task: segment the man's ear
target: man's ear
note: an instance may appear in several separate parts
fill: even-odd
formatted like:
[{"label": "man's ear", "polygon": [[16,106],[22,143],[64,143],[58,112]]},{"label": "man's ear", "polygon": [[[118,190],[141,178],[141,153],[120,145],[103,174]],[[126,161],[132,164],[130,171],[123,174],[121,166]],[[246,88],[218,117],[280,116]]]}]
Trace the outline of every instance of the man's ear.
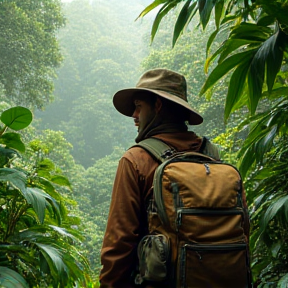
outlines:
[{"label": "man's ear", "polygon": [[160,113],[158,112],[161,110],[162,106],[162,102],[160,98],[161,97],[157,97],[157,99],[155,103],[155,109],[156,113]]}]

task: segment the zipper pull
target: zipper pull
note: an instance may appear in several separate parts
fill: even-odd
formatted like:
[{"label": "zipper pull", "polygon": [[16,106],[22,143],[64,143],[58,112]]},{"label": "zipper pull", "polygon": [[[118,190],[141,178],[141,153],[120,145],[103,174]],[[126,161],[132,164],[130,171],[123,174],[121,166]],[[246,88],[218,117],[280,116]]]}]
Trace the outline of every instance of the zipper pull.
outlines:
[{"label": "zipper pull", "polygon": [[204,166],[206,170],[206,174],[209,175],[210,173],[210,169],[209,164],[205,163],[204,162]]},{"label": "zipper pull", "polygon": [[197,257],[198,255],[200,262],[202,259],[202,258],[201,254],[197,251],[196,250]]},{"label": "zipper pull", "polygon": [[177,211],[176,225],[176,229],[177,233],[179,230],[180,225],[181,227],[182,221],[182,210],[180,209],[178,210]]}]

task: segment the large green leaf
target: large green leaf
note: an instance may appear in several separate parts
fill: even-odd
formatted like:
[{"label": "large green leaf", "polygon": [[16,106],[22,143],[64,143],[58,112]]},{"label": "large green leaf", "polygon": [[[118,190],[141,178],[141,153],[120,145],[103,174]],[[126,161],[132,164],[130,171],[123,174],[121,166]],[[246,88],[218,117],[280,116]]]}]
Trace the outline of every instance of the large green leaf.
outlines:
[{"label": "large green leaf", "polygon": [[162,19],[168,12],[178,4],[178,1],[170,1],[172,2],[167,2],[167,3],[163,5],[157,14],[154,20],[151,31],[151,42],[152,42],[156,34]]},{"label": "large green leaf", "polygon": [[251,64],[250,69],[248,73],[248,88],[249,94],[248,103],[248,107],[252,115],[255,113],[258,103],[262,95],[262,89],[264,81],[265,71],[265,62],[258,58],[258,56],[255,56],[252,61]]},{"label": "large green leaf", "polygon": [[[217,29],[212,33],[211,33],[207,42],[206,47],[206,58],[208,58],[209,53],[210,49],[211,46],[213,42],[219,31],[219,29]],[[205,72],[207,73],[209,64],[210,64],[210,62],[212,58],[211,56],[211,59],[208,61],[206,60],[205,66],[208,66],[207,67],[207,68],[205,67]]]},{"label": "large green leaf", "polygon": [[258,50],[255,54],[252,62],[248,77],[249,95],[248,107],[253,115],[255,112],[259,101],[262,96],[262,90],[264,82],[265,74],[265,67],[266,69],[266,75],[267,81],[268,91],[271,92],[273,87],[276,76],[279,71],[282,64],[284,46],[283,42],[287,41],[287,36],[283,33],[278,32],[266,40]]},{"label": "large green leaf", "polygon": [[224,44],[224,48],[221,52],[221,54],[218,60],[218,63],[221,63],[228,55],[234,53],[232,52],[236,52],[237,49],[242,48],[246,51],[252,49],[254,49],[259,46],[262,42],[258,41],[249,40],[245,39],[228,39]]},{"label": "large green leaf", "polygon": [[248,71],[250,66],[250,60],[248,57],[247,61],[237,67],[233,73],[230,79],[227,97],[226,98],[225,110],[224,115],[225,120],[227,120],[231,112],[240,99],[244,88],[246,77]]},{"label": "large green leaf", "polygon": [[[205,62],[204,69],[206,73],[207,73],[209,65],[217,58],[219,64],[230,54],[235,53],[237,49],[241,48],[245,48],[245,51],[252,49],[256,49],[255,48],[254,46],[258,46],[262,42],[243,39],[228,39],[227,41],[223,42],[223,44],[214,52],[212,56],[208,57],[207,58]],[[209,42],[209,45],[211,40],[209,37],[207,44],[207,46]],[[214,32],[213,32],[210,37],[214,36]],[[216,57],[220,54],[218,58]]]},{"label": "large green leaf", "polygon": [[65,186],[71,188],[71,185],[67,177],[60,175],[53,175],[50,179],[50,181],[61,186]]},{"label": "large green leaf", "polygon": [[59,198],[59,194],[55,189],[55,188],[51,182],[47,179],[43,177],[38,177],[37,180],[39,181],[40,187],[43,190],[51,196],[57,200],[61,200]]},{"label": "large green leaf", "polygon": [[220,25],[221,19],[224,15],[225,11],[224,0],[220,1],[217,1],[215,5],[215,25],[218,31]]},{"label": "large green leaf", "polygon": [[265,153],[268,151],[269,151],[273,144],[273,141],[276,135],[278,126],[276,125],[273,126],[268,129],[267,127],[267,131],[266,135],[256,143],[255,149],[256,153],[255,152],[256,160],[257,162],[261,162]]},{"label": "large green leaf", "polygon": [[262,95],[264,97],[269,97],[269,99],[277,99],[281,97],[282,96],[287,96],[288,94],[288,87],[277,87],[279,88],[275,88],[270,92],[268,94],[268,91],[263,92]]},{"label": "large green leaf", "polygon": [[16,133],[4,133],[0,138],[0,143],[3,144],[4,144],[9,148],[15,149],[21,152],[25,152],[25,146],[21,139],[20,134]]},{"label": "large green leaf", "polygon": [[25,192],[26,186],[26,175],[22,172],[15,169],[9,168],[0,168],[0,181],[4,182],[8,181],[14,186],[20,190],[20,191]]},{"label": "large green leaf", "polygon": [[0,146],[0,167],[2,167],[6,165],[9,161],[9,160],[13,159],[17,154],[19,156],[17,152],[17,151]]},{"label": "large green leaf", "polygon": [[238,164],[239,168],[238,168],[240,173],[243,178],[245,178],[247,173],[253,164],[255,160],[254,147],[254,146],[247,148],[246,150],[245,148],[243,155],[240,159]]},{"label": "large green leaf", "polygon": [[143,17],[157,7],[162,4],[166,2],[166,0],[156,0],[153,2],[142,11],[139,15],[136,20],[139,18]]},{"label": "large green leaf", "polygon": [[288,286],[288,273],[285,274],[285,275],[281,277],[277,285],[277,288],[287,288]]},{"label": "large green leaf", "polygon": [[41,177],[50,178],[50,172],[54,171],[55,169],[55,165],[53,161],[47,158],[45,158],[39,162],[38,165],[37,170],[37,174]]},{"label": "large green leaf", "polygon": [[268,208],[263,217],[260,224],[261,224],[262,229],[265,229],[270,221],[272,220],[281,209],[286,202],[287,204],[288,199],[288,195],[284,195],[286,196],[279,197],[277,200],[273,200],[273,201]]},{"label": "large green leaf", "polygon": [[52,205],[53,211],[56,215],[59,220],[61,217],[59,206],[55,199],[48,194],[41,190],[37,188],[27,187],[25,193],[23,193],[24,196],[29,204],[31,204],[36,213],[38,217],[40,222],[43,223],[44,221],[45,215],[45,211],[49,202]]},{"label": "large green leaf", "polygon": [[24,107],[18,106],[5,110],[1,115],[0,120],[6,125],[10,128],[17,131],[25,128],[31,124],[33,118],[32,114],[30,110]]},{"label": "large green leaf", "polygon": [[191,3],[193,0],[187,0],[184,6],[183,6],[175,24],[174,29],[172,45],[174,47],[175,44],[180,35],[186,26],[190,21],[195,14],[197,10],[198,9],[195,9],[197,2]]},{"label": "large green leaf", "polygon": [[7,288],[29,288],[29,286],[25,279],[18,273],[13,270],[6,267],[0,266],[0,287]]},{"label": "large green leaf", "polygon": [[210,18],[211,13],[216,1],[212,0],[198,0],[198,4],[200,16],[202,27],[203,25],[203,29],[205,29],[207,25]]},{"label": "large green leaf", "polygon": [[266,53],[267,54],[266,59],[267,67],[266,65],[267,77],[267,81],[268,91],[271,92],[273,87],[276,76],[278,73],[282,64],[284,51],[285,47],[287,44],[288,36],[279,29],[277,32],[264,43],[262,48],[267,50]]},{"label": "large green leaf", "polygon": [[67,267],[65,263],[63,261],[63,254],[61,250],[54,247],[50,245],[39,243],[35,243],[35,244],[40,250],[50,269],[52,274],[57,279],[58,277],[58,279],[64,276],[67,272]]},{"label": "large green leaf", "polygon": [[27,249],[23,246],[19,245],[7,244],[1,243],[0,248],[1,253],[4,254],[9,252],[12,253],[18,253],[22,252]]},{"label": "large green leaf", "polygon": [[204,84],[200,92],[200,95],[202,95],[215,84],[232,69],[236,66],[240,64],[244,61],[245,61],[247,57],[250,58],[252,54],[256,53],[253,49],[251,50],[239,53],[236,54],[231,56],[218,65],[211,73],[208,77],[208,78]]},{"label": "large green leaf", "polygon": [[50,228],[51,226],[51,228],[62,236],[69,238],[75,241],[78,241],[78,239],[73,235],[67,231],[67,229],[60,227],[52,225],[49,225]]},{"label": "large green leaf", "polygon": [[273,31],[271,28],[267,27],[259,26],[253,23],[242,22],[240,25],[235,26],[232,30],[229,36],[229,39],[242,39],[254,41],[258,41],[262,42],[266,40],[272,33]]}]

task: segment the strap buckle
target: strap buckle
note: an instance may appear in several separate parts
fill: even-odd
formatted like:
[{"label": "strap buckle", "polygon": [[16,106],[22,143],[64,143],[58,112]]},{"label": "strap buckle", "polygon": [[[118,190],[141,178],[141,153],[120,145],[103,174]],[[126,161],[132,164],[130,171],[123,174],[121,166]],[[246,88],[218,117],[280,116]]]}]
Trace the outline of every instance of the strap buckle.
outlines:
[{"label": "strap buckle", "polygon": [[165,150],[161,155],[161,158],[166,159],[170,158],[172,156],[176,153],[176,150],[172,148],[170,149]]}]

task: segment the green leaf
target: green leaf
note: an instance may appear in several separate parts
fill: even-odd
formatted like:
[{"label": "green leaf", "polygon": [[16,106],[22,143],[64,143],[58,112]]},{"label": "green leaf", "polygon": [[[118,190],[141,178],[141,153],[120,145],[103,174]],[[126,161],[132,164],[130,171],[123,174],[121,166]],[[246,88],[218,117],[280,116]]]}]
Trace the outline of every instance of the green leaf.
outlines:
[{"label": "green leaf", "polygon": [[40,178],[37,178],[39,182],[42,189],[43,190],[56,199],[58,196],[59,198],[59,196],[51,182],[47,179],[42,177],[38,177]]},{"label": "green leaf", "polygon": [[280,210],[285,203],[287,203],[288,199],[288,195],[281,197],[272,203],[270,205],[262,218],[261,225],[264,230],[268,224],[276,215]]},{"label": "green leaf", "polygon": [[21,152],[25,152],[25,146],[21,139],[20,134],[16,133],[4,133],[0,138],[0,143],[5,145],[9,148],[15,149]]},{"label": "green leaf", "polygon": [[[219,31],[217,28],[209,37],[208,42],[207,40],[206,51],[206,57],[207,59],[209,54],[210,48],[213,42]],[[210,65],[209,64],[211,60],[210,58],[210,61],[206,64]],[[207,71],[207,69],[204,70]],[[208,69],[208,66],[207,67]]]},{"label": "green leaf", "polygon": [[212,10],[215,4],[215,1],[213,0],[198,0],[198,4],[200,16],[201,23],[203,27],[203,29],[205,29],[207,24],[208,24]]},{"label": "green leaf", "polygon": [[13,186],[17,188],[21,191],[25,193],[26,187],[26,175],[22,172],[15,169],[9,168],[0,168],[0,181],[4,182],[9,181]]},{"label": "green leaf", "polygon": [[45,211],[49,202],[52,206],[53,207],[53,211],[58,219],[61,219],[60,211],[59,206],[53,197],[41,190],[37,188],[27,187],[26,191],[23,194],[28,203],[31,204],[36,213],[39,220],[42,224],[44,221],[45,215]]},{"label": "green leaf", "polygon": [[68,233],[67,229],[52,225],[49,225],[50,228],[51,226],[51,228],[62,236],[67,237],[75,241],[79,240],[75,237],[75,236],[70,233]]},{"label": "green leaf", "polygon": [[[265,42],[261,48],[267,50],[266,55],[267,53],[266,59],[267,65],[266,69],[267,73],[267,81],[268,91],[271,92],[275,81],[276,76],[280,69],[282,64],[283,58],[283,50],[284,50],[287,43],[287,35],[280,30],[278,30],[278,32],[272,36],[266,41]],[[265,51],[264,54],[265,56]]]},{"label": "green leaf", "polygon": [[271,16],[263,14],[265,16],[259,17],[259,19],[257,20],[257,24],[258,26],[262,26],[266,27],[272,25],[273,25],[274,21],[275,23],[275,18]]},{"label": "green leaf", "polygon": [[262,139],[257,143],[256,148],[257,154],[259,155],[258,159],[261,160],[266,152],[269,151],[273,144],[273,141],[276,135],[277,130],[278,126],[276,125],[275,125],[271,127],[270,130]]},{"label": "green leaf", "polygon": [[62,258],[63,256],[61,250],[54,247],[50,245],[39,243],[35,243],[35,245],[39,248],[41,252],[48,264],[50,269],[52,270],[52,273],[58,275],[60,278],[64,271],[65,272],[67,268]]},{"label": "green leaf", "polygon": [[287,96],[288,94],[288,87],[281,87],[273,89],[270,93],[267,91],[263,92],[262,95],[264,97],[268,97],[270,99],[277,99],[282,96]]},{"label": "green leaf", "polygon": [[151,31],[151,41],[152,43],[159,27],[161,21],[166,14],[173,8],[178,4],[177,1],[171,1],[173,2],[168,2],[165,4],[163,6],[159,11],[156,16],[153,23]]},{"label": "green leaf", "polygon": [[264,81],[265,69],[265,62],[261,61],[258,61],[258,59],[254,57],[254,58],[251,63],[250,70],[248,73],[248,92],[249,90],[248,97],[248,107],[252,115],[255,113],[258,103],[262,95],[262,89]]},{"label": "green leaf", "polygon": [[71,185],[68,179],[67,178],[67,177],[60,175],[54,175],[50,178],[51,182],[52,182],[59,185],[69,187],[71,187]]},{"label": "green leaf", "polygon": [[247,173],[254,162],[255,160],[255,155],[253,149],[253,147],[250,148],[245,150],[245,151],[239,162],[240,163],[239,168],[238,167],[240,173],[243,178],[245,178]]},{"label": "green leaf", "polygon": [[6,165],[9,161],[9,160],[13,159],[17,154],[19,156],[17,152],[17,151],[0,146],[0,167],[2,167]]},{"label": "green leaf", "polygon": [[230,39],[244,39],[254,41],[259,41],[261,42],[266,41],[272,32],[271,28],[255,25],[257,24],[251,23],[243,22],[239,25],[235,26],[235,27],[231,32],[229,36]]},{"label": "green leaf", "polygon": [[38,168],[39,170],[43,170],[49,172],[54,171],[55,169],[55,165],[52,160],[51,160],[47,158],[44,159],[38,163]]},{"label": "green leaf", "polygon": [[[246,51],[251,49],[251,48],[255,49],[253,46],[257,45],[258,47],[260,42],[258,41],[254,41],[239,39],[229,39],[226,41],[224,41],[222,45],[215,51],[213,55],[208,58],[207,59],[204,67],[205,73],[207,73],[210,63],[214,61],[219,54],[221,54],[219,58],[218,59],[218,64],[222,63],[225,58],[230,54],[239,48],[244,47],[246,47]],[[214,36],[215,35],[213,35],[216,31],[212,33],[210,37]],[[210,38],[209,38],[207,43],[211,41]]]},{"label": "green leaf", "polygon": [[227,97],[226,98],[225,110],[224,115],[224,119],[226,120],[228,119],[231,112],[235,106],[239,101],[241,97],[245,83],[246,78],[250,65],[250,60],[248,57],[247,61],[237,67],[233,73],[230,79]]},{"label": "green leaf", "polygon": [[157,7],[162,4],[166,2],[166,0],[156,0],[153,2],[142,11],[136,19],[136,20],[143,17]]},{"label": "green leaf", "polygon": [[221,19],[225,10],[224,7],[224,1],[217,1],[215,5],[215,24],[218,31],[219,28]]},{"label": "green leaf", "polygon": [[271,252],[273,257],[276,258],[281,247],[281,243],[282,245],[281,241],[277,241],[279,242],[274,243],[271,248]]},{"label": "green leaf", "polygon": [[0,120],[6,125],[10,128],[17,131],[25,128],[31,124],[33,118],[32,114],[30,110],[24,107],[18,106],[5,110],[1,115]]},{"label": "green leaf", "polygon": [[[230,54],[234,52],[237,50],[237,49],[246,47],[245,48],[246,52],[249,49],[253,49],[257,48],[254,46],[258,46],[262,43],[258,41],[247,40],[245,39],[228,39],[224,44],[224,46],[221,52],[221,54],[218,60],[218,63],[220,63]],[[217,52],[216,50],[215,54]]]},{"label": "green leaf", "polygon": [[282,277],[280,279],[277,285],[277,288],[287,288],[288,286],[288,273],[286,274]]},{"label": "green leaf", "polygon": [[241,53],[237,53],[237,54],[231,56],[221,63],[213,70],[204,84],[200,92],[200,95],[202,95],[215,84],[232,69],[236,66],[238,65],[248,57],[252,57],[250,56],[256,51],[252,50],[250,50]]},{"label": "green leaf", "polygon": [[194,9],[196,6],[197,2],[192,3],[191,7],[190,5],[192,1],[193,0],[187,0],[185,4],[182,8],[179,14],[175,25],[174,28],[173,39],[172,44],[173,48],[177,40],[187,24],[188,24],[194,15],[195,15],[196,10],[196,8],[194,13],[193,14]]},{"label": "green leaf", "polygon": [[0,266],[0,287],[11,288],[29,288],[29,286],[25,279],[18,273],[13,270],[6,267]]},{"label": "green leaf", "polygon": [[26,190],[26,193],[23,193],[24,196],[29,204],[31,204],[37,215],[40,222],[42,223],[44,222],[46,206],[46,200],[42,193],[43,193],[40,189],[28,187]]},{"label": "green leaf", "polygon": [[225,16],[221,21],[221,25],[228,24],[226,23],[232,22],[240,16],[238,16],[233,14],[229,14]]}]

